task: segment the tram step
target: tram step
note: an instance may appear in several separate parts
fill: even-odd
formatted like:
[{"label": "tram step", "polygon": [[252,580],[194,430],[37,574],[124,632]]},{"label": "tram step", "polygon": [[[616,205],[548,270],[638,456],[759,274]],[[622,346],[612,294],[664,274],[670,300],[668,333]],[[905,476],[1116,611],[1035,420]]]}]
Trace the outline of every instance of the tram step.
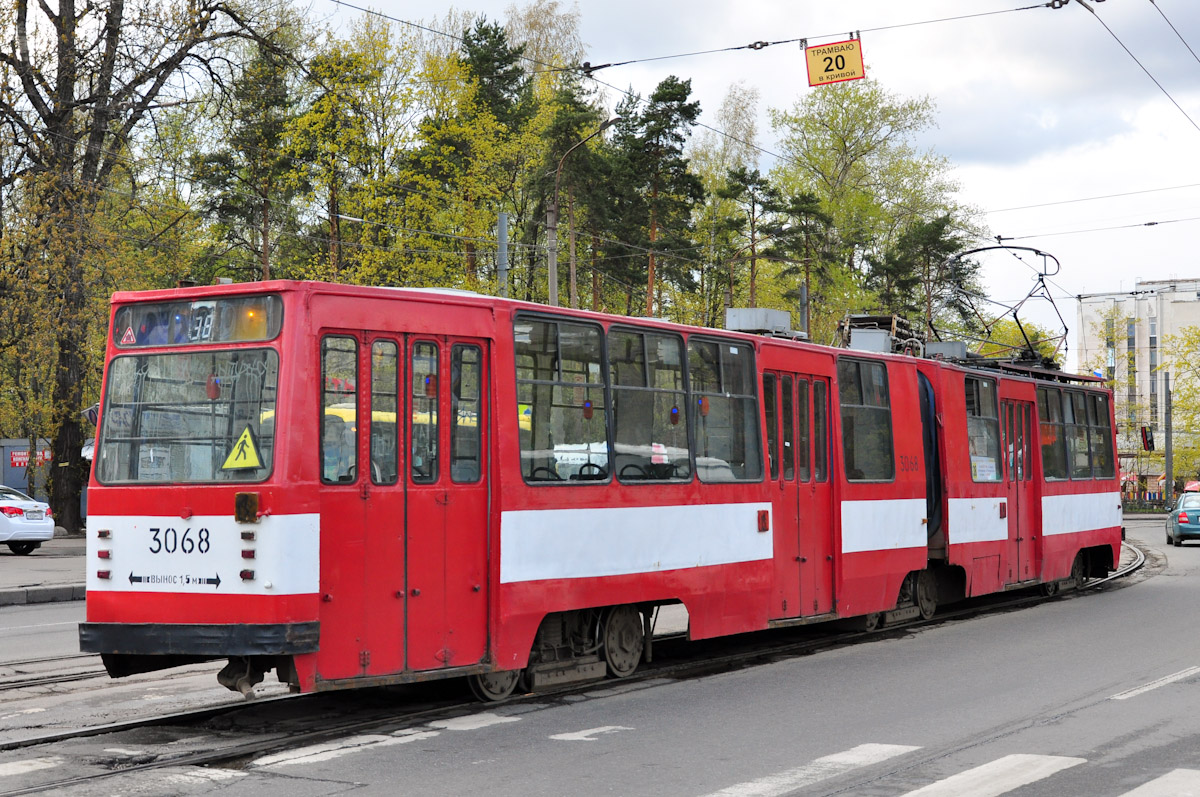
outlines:
[{"label": "tram step", "polygon": [[527,669],[527,673],[531,689],[536,692],[540,688],[579,681],[600,679],[606,675],[607,666],[604,661],[594,660],[583,660],[571,662],[553,662],[535,665]]}]

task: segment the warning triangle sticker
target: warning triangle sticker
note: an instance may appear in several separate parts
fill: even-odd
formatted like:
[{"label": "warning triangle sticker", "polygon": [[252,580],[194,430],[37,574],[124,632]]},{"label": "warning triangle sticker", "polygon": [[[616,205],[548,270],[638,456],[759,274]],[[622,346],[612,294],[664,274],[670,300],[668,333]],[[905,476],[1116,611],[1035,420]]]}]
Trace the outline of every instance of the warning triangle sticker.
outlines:
[{"label": "warning triangle sticker", "polygon": [[132,327],[128,327],[124,333],[120,341],[121,345],[131,345],[136,343],[136,339]]},{"label": "warning triangle sticker", "polygon": [[248,425],[237,440],[222,466],[222,470],[235,470],[259,468],[263,466],[254,434]]}]

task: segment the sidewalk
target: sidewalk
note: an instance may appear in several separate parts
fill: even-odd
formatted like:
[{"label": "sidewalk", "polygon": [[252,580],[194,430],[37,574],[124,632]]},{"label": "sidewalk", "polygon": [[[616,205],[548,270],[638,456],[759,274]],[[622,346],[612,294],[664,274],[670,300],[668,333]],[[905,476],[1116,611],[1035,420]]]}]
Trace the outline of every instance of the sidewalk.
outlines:
[{"label": "sidewalk", "polygon": [[80,600],[85,598],[85,578],[84,574],[86,543],[83,535],[71,536],[56,536],[29,555],[19,556],[12,553],[6,545],[0,544],[0,607],[15,605]]}]

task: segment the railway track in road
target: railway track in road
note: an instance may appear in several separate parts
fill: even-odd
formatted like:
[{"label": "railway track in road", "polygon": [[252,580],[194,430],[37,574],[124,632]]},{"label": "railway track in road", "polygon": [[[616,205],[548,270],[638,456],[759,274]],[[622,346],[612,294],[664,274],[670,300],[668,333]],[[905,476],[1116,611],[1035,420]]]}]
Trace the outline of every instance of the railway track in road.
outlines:
[{"label": "railway track in road", "polygon": [[[0,743],[0,752],[56,745],[55,752],[63,756],[63,742],[154,727],[216,725],[209,750],[148,752],[134,761],[114,762],[102,770],[0,792],[0,797],[42,793],[102,781],[115,775],[175,767],[221,767],[241,769],[259,757],[330,742],[363,733],[385,734],[460,714],[465,706],[483,706],[448,681],[411,685],[386,692],[370,691],[287,695],[57,733]],[[548,691],[513,697],[508,702],[553,700],[619,683],[622,687],[670,679],[693,678],[862,642],[915,628],[1032,606],[1067,598],[1076,593],[1068,592],[1049,596],[1039,594],[1001,595],[942,611],[930,620],[912,620],[869,631],[827,631],[818,626],[780,629],[703,642],[688,642],[677,635],[654,638],[656,660],[625,680],[579,683]],[[1125,544],[1134,554],[1131,561],[1107,577],[1086,582],[1082,591],[1096,590],[1138,571],[1147,561],[1141,549]],[[395,694],[395,701],[380,698]]]},{"label": "railway track in road", "polygon": [[85,680],[107,675],[106,671],[101,667],[91,667],[85,670],[76,670],[68,672],[54,672],[40,673],[22,672],[29,669],[43,669],[45,665],[55,665],[86,660],[99,664],[99,657],[93,654],[82,654],[75,654],[21,659],[0,662],[0,671],[13,670],[17,672],[0,676],[0,692],[5,691]]}]

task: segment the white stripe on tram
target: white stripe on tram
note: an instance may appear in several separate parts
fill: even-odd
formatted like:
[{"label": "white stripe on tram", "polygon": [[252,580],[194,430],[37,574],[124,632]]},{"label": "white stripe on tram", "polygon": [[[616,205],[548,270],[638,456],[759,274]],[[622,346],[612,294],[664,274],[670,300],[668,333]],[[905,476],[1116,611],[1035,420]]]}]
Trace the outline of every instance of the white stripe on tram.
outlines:
[{"label": "white stripe on tram", "polygon": [[916,746],[881,744],[863,744],[849,750],[816,759],[809,764],[754,780],[731,786],[711,794],[706,797],[778,797],[810,785],[838,776],[856,769],[878,763],[920,749]]},{"label": "white stripe on tram", "polygon": [[1085,763],[1086,759],[1069,757],[1020,754],[1006,756],[946,778],[909,793],[903,797],[997,797],[1015,789],[1051,776],[1063,770]]},{"label": "white stripe on tram", "polygon": [[1120,526],[1122,521],[1122,504],[1119,492],[1109,492],[1051,496],[1042,496],[1042,528],[1044,536],[1080,532]]},{"label": "white stripe on tram", "polygon": [[849,553],[892,550],[927,546],[928,532],[925,498],[914,499],[894,499],[855,501],[842,501],[841,506],[841,528],[842,552]]},{"label": "white stripe on tram", "polygon": [[1200,673],[1200,667],[1193,666],[1184,670],[1171,674],[1131,689],[1116,694],[1110,697],[1111,700],[1123,700],[1131,698],[1168,684],[1187,678]]},{"label": "white stripe on tram", "polygon": [[1177,769],[1126,793],[1121,797],[1200,797],[1200,770],[1184,769]]},{"label": "white stripe on tram", "polygon": [[501,518],[500,582],[504,583],[624,575],[768,560],[773,556],[773,532],[759,530],[758,512],[770,512],[771,503],[755,502],[751,503],[503,511]]}]

